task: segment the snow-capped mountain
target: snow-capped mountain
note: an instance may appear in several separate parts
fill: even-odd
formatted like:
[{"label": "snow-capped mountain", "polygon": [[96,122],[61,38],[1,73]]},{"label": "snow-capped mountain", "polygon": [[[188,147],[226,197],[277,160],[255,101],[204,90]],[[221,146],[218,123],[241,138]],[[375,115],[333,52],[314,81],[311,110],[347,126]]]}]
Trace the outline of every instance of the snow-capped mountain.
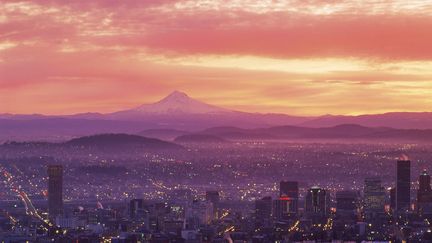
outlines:
[{"label": "snow-capped mountain", "polygon": [[183,92],[175,91],[166,97],[154,103],[142,105],[131,109],[106,114],[98,113],[85,113],[63,116],[28,115],[0,114],[0,141],[15,139],[58,139],[102,133],[138,133],[150,129],[172,129],[191,132],[213,127],[230,126],[249,129],[291,125],[306,127],[327,127],[345,124],[354,124],[371,127],[378,127],[382,126],[407,129],[432,129],[432,112],[418,113],[391,113],[371,115],[351,116],[336,116],[304,117],[292,116],[284,114],[268,114],[241,112],[210,105],[192,98]]},{"label": "snow-capped mountain", "polygon": [[170,94],[161,100],[155,103],[142,105],[136,108],[131,110],[132,111],[144,113],[167,114],[179,113],[188,114],[204,114],[219,113],[230,112],[230,110],[222,108],[207,104],[203,102],[190,98],[185,92],[175,91]]},{"label": "snow-capped mountain", "polygon": [[[185,92],[175,91],[164,98],[154,103],[142,105],[132,109],[120,111],[103,115],[105,119],[120,120],[151,120],[169,117],[173,118],[174,117],[180,122],[184,117],[189,119],[193,116],[205,116],[229,114],[235,112],[230,110],[211,105],[205,103],[189,97]],[[157,122],[161,124],[161,121]]]},{"label": "snow-capped mountain", "polygon": [[175,91],[164,98],[154,103],[146,104],[130,109],[107,114],[97,113],[85,113],[63,116],[43,116],[38,119],[25,115],[25,119],[20,115],[9,115],[4,118],[0,117],[0,141],[3,139],[14,139],[39,138],[46,139],[81,136],[102,133],[116,132],[117,133],[138,133],[144,130],[151,129],[175,129],[185,131],[195,131],[216,126],[238,126],[248,128],[266,127],[275,125],[298,124],[306,121],[310,119],[305,117],[298,117],[281,114],[265,114],[241,112],[210,105],[192,98],[180,91]]}]

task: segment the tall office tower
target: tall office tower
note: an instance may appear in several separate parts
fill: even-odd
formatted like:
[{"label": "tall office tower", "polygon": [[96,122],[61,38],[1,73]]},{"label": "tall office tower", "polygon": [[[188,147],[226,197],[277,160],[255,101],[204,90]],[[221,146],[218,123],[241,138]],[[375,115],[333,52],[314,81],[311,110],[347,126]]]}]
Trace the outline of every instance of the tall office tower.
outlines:
[{"label": "tall office tower", "polygon": [[49,165],[48,168],[48,211],[50,219],[54,219],[63,213],[63,167],[62,165]]},{"label": "tall office tower", "polygon": [[280,197],[286,196],[296,198],[298,198],[299,192],[298,182],[296,181],[281,181],[280,184]]},{"label": "tall office tower", "polygon": [[358,193],[354,191],[339,191],[337,192],[336,193],[336,213],[340,216],[355,216],[357,211],[358,195]]},{"label": "tall office tower", "polygon": [[286,212],[292,215],[297,214],[298,210],[299,189],[298,182],[296,181],[281,181],[280,184],[280,197],[278,200],[282,207],[286,208]]},{"label": "tall office tower", "polygon": [[402,160],[398,160],[397,163],[397,173],[396,196],[396,210],[399,211],[404,211],[409,210],[410,206],[410,181],[411,183],[410,176],[410,161],[406,159]]},{"label": "tall office tower", "polygon": [[207,201],[200,201],[194,200],[186,209],[185,213],[186,225],[186,229],[197,229],[201,226],[205,225],[209,225],[213,219],[213,205],[211,202]]},{"label": "tall office tower", "polygon": [[272,217],[272,198],[270,197],[265,197],[263,198],[255,201],[255,214],[256,226],[257,228],[262,227],[270,226]]},{"label": "tall office tower", "polygon": [[206,191],[206,201],[211,202],[213,205],[214,214],[213,218],[217,218],[218,216],[218,212],[219,206],[220,196],[218,191]]},{"label": "tall office tower", "polygon": [[419,187],[417,196],[418,202],[422,202],[429,193],[430,195],[431,190],[431,186],[430,184],[431,178],[428,174],[426,170],[425,170],[420,174],[419,179]]},{"label": "tall office tower", "polygon": [[430,183],[431,179],[426,170],[425,170],[420,174],[419,179],[419,188],[417,192],[417,207],[420,213],[428,213],[428,214],[432,213],[432,191]]},{"label": "tall office tower", "polygon": [[297,214],[297,200],[295,199],[290,198],[290,197],[283,196],[273,201],[275,202],[274,203],[274,210],[273,210],[275,218],[279,220],[287,220],[292,218],[296,216]]},{"label": "tall office tower", "polygon": [[329,212],[330,199],[329,195],[326,191],[325,189],[322,189],[318,187],[313,187],[308,190],[306,197],[305,205],[305,209],[306,213],[321,216],[326,216]]},{"label": "tall office tower", "polygon": [[218,204],[220,200],[220,196],[218,191],[206,191],[206,201],[208,201],[212,202],[212,203],[217,205]]},{"label": "tall office tower", "polygon": [[381,179],[377,178],[366,178],[364,184],[364,209],[366,214],[368,214],[379,213],[384,212],[385,204],[385,190],[383,186],[381,184]]},{"label": "tall office tower", "polygon": [[132,199],[130,202],[129,209],[130,217],[131,219],[135,219],[139,217],[141,215],[144,208],[144,200],[142,199]]}]

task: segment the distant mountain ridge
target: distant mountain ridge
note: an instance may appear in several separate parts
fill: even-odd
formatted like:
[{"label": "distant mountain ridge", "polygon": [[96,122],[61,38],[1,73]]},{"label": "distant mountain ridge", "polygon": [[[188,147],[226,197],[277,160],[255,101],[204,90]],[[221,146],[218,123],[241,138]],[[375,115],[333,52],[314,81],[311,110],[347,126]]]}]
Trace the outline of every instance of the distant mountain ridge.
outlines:
[{"label": "distant mountain ridge", "polygon": [[[164,130],[152,130],[153,134],[153,138],[130,134],[99,134],[75,138],[61,142],[7,142],[0,146],[19,146],[46,147],[55,146],[77,148],[106,148],[114,150],[140,147],[145,150],[178,150],[184,148],[178,144],[189,143],[205,144],[212,143],[227,143],[237,141],[282,141],[286,140],[293,141],[316,141],[377,142],[409,142],[432,143],[432,129],[398,129],[386,127],[366,127],[354,124],[344,124],[339,126],[318,128],[291,126],[279,126],[264,128],[247,129],[235,127],[215,127],[195,132],[188,132]],[[163,138],[167,133],[171,135],[177,132],[181,134],[175,138],[167,140]],[[162,132],[160,135],[158,131]]]},{"label": "distant mountain ridge", "polygon": [[148,138],[136,135],[124,134],[99,134],[97,135],[87,136],[73,139],[68,141],[64,143],[64,145],[73,146],[77,146],[90,147],[94,146],[99,147],[105,147],[122,148],[132,146],[142,146],[148,149],[181,149],[181,146],[173,143],[153,138]]},{"label": "distant mountain ridge", "polygon": [[[338,116],[328,115],[316,117],[310,117],[292,116],[284,114],[273,114],[251,113],[225,109],[190,98],[185,92],[175,91],[155,103],[142,105],[135,108],[106,114],[98,113],[83,113],[71,115],[53,116],[34,114],[26,115],[0,114],[0,141],[37,139],[50,140],[62,140],[74,137],[102,133],[123,133],[138,134],[142,131],[149,130],[174,130],[190,132],[197,132],[207,128],[229,126],[247,129],[266,128],[278,126],[290,126],[319,128],[324,127],[330,127],[345,124],[355,124],[367,127],[389,127],[403,129],[432,129],[432,112],[396,112],[372,115],[348,116]],[[180,135],[166,133],[170,140]],[[259,136],[256,134],[249,134],[249,136]]]},{"label": "distant mountain ridge", "polygon": [[122,149],[127,149],[134,148],[138,147],[145,150],[181,150],[184,148],[182,146],[174,143],[160,140],[159,139],[143,137],[142,136],[127,134],[99,134],[95,135],[87,136],[75,138],[64,142],[34,142],[30,141],[24,142],[7,142],[0,145],[1,146],[9,146],[7,147],[16,146],[23,146],[30,147],[28,146],[67,148],[84,148],[91,149],[93,148],[98,149],[102,148],[115,150]]},{"label": "distant mountain ridge", "polygon": [[186,134],[188,135],[183,135],[176,138],[175,139],[174,141],[178,143],[225,143],[228,141],[224,139],[213,135],[199,134]]},{"label": "distant mountain ridge", "polygon": [[171,140],[171,141],[180,136],[190,134],[190,132],[186,131],[171,129],[149,129],[147,130],[142,131],[136,134],[138,134],[138,135],[151,138],[155,138],[163,140]]},{"label": "distant mountain ridge", "polygon": [[217,127],[204,130],[196,134],[213,136],[228,140],[344,140],[357,141],[361,140],[374,141],[391,141],[398,142],[405,141],[432,142],[432,129],[423,130],[417,129],[398,129],[386,127],[366,127],[354,124],[345,124],[332,127],[316,128],[292,126],[280,126],[267,128],[249,129],[245,129],[234,127]]},{"label": "distant mountain ridge", "polygon": [[315,127],[329,127],[344,124],[356,124],[369,127],[380,127],[384,126],[389,127],[407,129],[432,129],[432,112],[388,112],[390,113],[378,114],[369,114],[354,116],[347,116],[337,115],[339,116],[329,115],[321,116],[314,119],[309,120],[299,124],[300,126]]}]

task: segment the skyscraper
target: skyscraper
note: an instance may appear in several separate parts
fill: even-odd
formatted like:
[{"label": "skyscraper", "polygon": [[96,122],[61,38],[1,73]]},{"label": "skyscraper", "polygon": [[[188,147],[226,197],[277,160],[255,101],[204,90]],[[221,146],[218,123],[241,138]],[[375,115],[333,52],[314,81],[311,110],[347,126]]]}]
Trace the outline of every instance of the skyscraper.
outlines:
[{"label": "skyscraper", "polygon": [[336,192],[336,207],[337,211],[335,212],[340,216],[345,216],[349,217],[354,216],[356,215],[358,198],[358,193],[355,191],[348,190],[344,191],[340,191]]},{"label": "skyscraper", "polygon": [[185,214],[186,224],[186,228],[189,229],[197,229],[202,225],[206,225],[210,224],[213,219],[213,213],[214,213],[213,209],[213,205],[211,202],[207,201],[202,201],[194,200],[186,209]]},{"label": "skyscraper", "polygon": [[410,206],[410,181],[411,183],[410,176],[410,164],[411,164],[410,160],[404,159],[402,160],[398,160],[397,163],[397,173],[396,196],[396,210],[399,211],[404,211],[409,210]]},{"label": "skyscraper", "polygon": [[220,196],[218,191],[206,191],[206,201],[211,202],[213,205],[214,214],[213,217],[216,218],[218,217],[218,210],[219,206]]},{"label": "skyscraper", "polygon": [[[276,209],[275,213],[278,214],[286,214],[292,215],[297,214],[298,210],[299,189],[297,181],[281,181],[280,184],[280,198],[276,200]],[[283,211],[278,212],[278,208]],[[277,206],[279,205],[280,207]]]},{"label": "skyscraper", "polygon": [[285,197],[281,197],[275,200],[274,201],[274,216],[279,220],[287,220],[291,218],[297,214],[297,201],[292,199],[293,198]]},{"label": "skyscraper", "polygon": [[428,174],[426,170],[425,170],[420,174],[419,179],[419,188],[417,192],[417,207],[420,213],[428,213],[428,214],[432,213],[432,191],[430,183],[431,179],[430,175]]},{"label": "skyscraper", "polygon": [[130,202],[129,210],[130,214],[130,218],[133,219],[134,219],[140,216],[141,215],[144,208],[144,200],[142,199],[132,199]]},{"label": "skyscraper", "polygon": [[63,165],[49,165],[48,168],[48,211],[50,219],[55,219],[55,217],[61,215],[63,212]]},{"label": "skyscraper", "polygon": [[384,212],[385,204],[385,190],[384,188],[381,184],[381,179],[377,178],[366,178],[364,184],[364,209],[366,214],[371,214]]},{"label": "skyscraper", "polygon": [[255,211],[256,227],[267,226],[269,226],[271,221],[272,215],[272,198],[268,196],[261,199],[255,201]]},{"label": "skyscraper", "polygon": [[426,170],[423,170],[419,177],[419,182],[418,197],[418,201],[422,201],[422,197],[427,194],[431,192],[431,186],[430,184],[431,178],[428,174]]},{"label": "skyscraper", "polygon": [[217,205],[218,204],[220,200],[220,196],[218,191],[206,191],[206,201],[210,201],[211,202],[215,205]]},{"label": "skyscraper", "polygon": [[280,184],[280,197],[286,196],[294,198],[298,198],[299,191],[298,182],[296,181],[281,181]]},{"label": "skyscraper", "polygon": [[317,187],[313,187],[308,190],[308,191],[306,195],[305,208],[306,213],[318,216],[324,216],[328,214],[329,210],[330,197],[329,196],[325,189],[324,189]]}]

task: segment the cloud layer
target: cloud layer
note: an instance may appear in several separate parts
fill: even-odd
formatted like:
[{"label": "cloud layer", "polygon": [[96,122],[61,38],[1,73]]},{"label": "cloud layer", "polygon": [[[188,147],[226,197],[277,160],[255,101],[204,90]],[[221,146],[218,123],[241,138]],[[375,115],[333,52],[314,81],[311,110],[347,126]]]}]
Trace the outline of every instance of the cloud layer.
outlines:
[{"label": "cloud layer", "polygon": [[421,1],[352,1],[342,0],[320,1],[275,1],[209,1],[165,0],[143,1],[134,0],[116,1],[88,1],[82,0],[64,1],[35,0],[31,1],[5,1],[0,4],[0,112],[61,114],[88,111],[108,112],[150,102],[175,89],[181,89],[205,101],[235,109],[265,112],[282,112],[296,114],[355,114],[405,110],[410,111],[430,110],[432,90],[432,5]]}]

